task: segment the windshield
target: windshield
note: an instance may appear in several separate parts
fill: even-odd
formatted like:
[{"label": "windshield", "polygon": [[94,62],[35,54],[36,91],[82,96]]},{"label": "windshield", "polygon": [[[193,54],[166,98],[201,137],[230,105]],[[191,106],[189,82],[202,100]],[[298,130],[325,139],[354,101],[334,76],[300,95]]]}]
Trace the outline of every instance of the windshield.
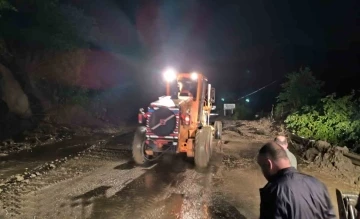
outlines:
[{"label": "windshield", "polygon": [[179,95],[180,96],[193,96],[195,99],[197,95],[197,81],[196,81],[189,79],[184,78],[178,81]]}]

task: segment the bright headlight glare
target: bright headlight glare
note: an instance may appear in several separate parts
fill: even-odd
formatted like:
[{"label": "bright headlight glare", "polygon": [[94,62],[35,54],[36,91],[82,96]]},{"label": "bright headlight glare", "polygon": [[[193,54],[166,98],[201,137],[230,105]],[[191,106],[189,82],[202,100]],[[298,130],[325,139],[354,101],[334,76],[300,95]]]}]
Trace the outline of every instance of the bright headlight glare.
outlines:
[{"label": "bright headlight glare", "polygon": [[171,68],[167,69],[164,73],[164,79],[168,82],[170,82],[176,79],[176,71],[174,69]]},{"label": "bright headlight glare", "polygon": [[194,71],[191,75],[191,79],[193,80],[197,80],[198,78],[198,74],[195,72]]}]

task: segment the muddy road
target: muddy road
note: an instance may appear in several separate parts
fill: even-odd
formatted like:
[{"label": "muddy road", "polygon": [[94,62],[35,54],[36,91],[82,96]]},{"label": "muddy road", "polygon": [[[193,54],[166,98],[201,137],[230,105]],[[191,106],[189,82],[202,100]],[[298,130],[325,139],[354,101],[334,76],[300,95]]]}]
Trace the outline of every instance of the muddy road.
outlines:
[{"label": "muddy road", "polygon": [[[15,180],[10,186],[0,193],[1,201],[0,217],[9,218],[122,218],[126,219],[149,218],[169,219],[176,218],[258,218],[259,206],[260,199],[258,189],[266,183],[255,161],[255,157],[258,149],[265,142],[274,138],[273,133],[262,131],[248,124],[244,124],[240,132],[228,130],[223,133],[223,153],[214,145],[214,154],[209,167],[205,170],[196,170],[192,162],[181,156],[164,155],[159,161],[146,167],[135,166],[131,159],[130,144],[132,140],[132,134],[116,136],[107,136],[102,139],[93,139],[101,143],[96,143],[79,156],[77,149],[75,155],[69,156],[66,162],[55,163],[54,167],[43,171],[28,179]],[[333,183],[326,185],[344,189],[349,188],[333,179],[328,179]],[[317,174],[315,170],[311,173]]]}]

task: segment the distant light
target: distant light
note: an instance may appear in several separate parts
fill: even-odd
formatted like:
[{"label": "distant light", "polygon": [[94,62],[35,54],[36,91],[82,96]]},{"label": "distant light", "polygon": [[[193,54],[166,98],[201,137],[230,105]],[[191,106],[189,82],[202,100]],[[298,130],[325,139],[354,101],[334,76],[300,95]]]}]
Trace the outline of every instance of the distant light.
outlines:
[{"label": "distant light", "polygon": [[245,101],[247,102],[250,102],[250,99],[248,98],[247,97]]},{"label": "distant light", "polygon": [[221,101],[225,101],[225,99],[223,98],[221,98]]},{"label": "distant light", "polygon": [[170,82],[176,79],[176,70],[172,68],[169,68],[165,70],[164,75],[164,79],[168,82]]},{"label": "distant light", "polygon": [[192,72],[194,73],[191,73],[191,79],[193,80],[197,80],[198,78],[198,74],[196,72]]}]

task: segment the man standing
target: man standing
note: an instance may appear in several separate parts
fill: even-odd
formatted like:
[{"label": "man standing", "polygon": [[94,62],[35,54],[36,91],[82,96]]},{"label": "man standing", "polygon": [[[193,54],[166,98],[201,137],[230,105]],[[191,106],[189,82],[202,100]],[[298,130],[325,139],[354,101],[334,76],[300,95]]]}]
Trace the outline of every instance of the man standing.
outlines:
[{"label": "man standing", "polygon": [[295,156],[292,152],[290,152],[288,148],[288,144],[287,140],[285,136],[277,136],[274,141],[279,145],[285,150],[288,157],[290,161],[292,167],[296,168],[297,170],[297,160]]},{"label": "man standing", "polygon": [[292,167],[284,149],[280,146],[273,142],[269,142],[260,149],[257,159],[260,167],[264,176],[268,181],[265,187],[260,189],[261,204],[260,205],[260,219],[330,219],[335,219],[336,217],[333,207],[331,203],[327,189],[324,184],[319,181],[314,177],[300,173],[293,167]]}]

